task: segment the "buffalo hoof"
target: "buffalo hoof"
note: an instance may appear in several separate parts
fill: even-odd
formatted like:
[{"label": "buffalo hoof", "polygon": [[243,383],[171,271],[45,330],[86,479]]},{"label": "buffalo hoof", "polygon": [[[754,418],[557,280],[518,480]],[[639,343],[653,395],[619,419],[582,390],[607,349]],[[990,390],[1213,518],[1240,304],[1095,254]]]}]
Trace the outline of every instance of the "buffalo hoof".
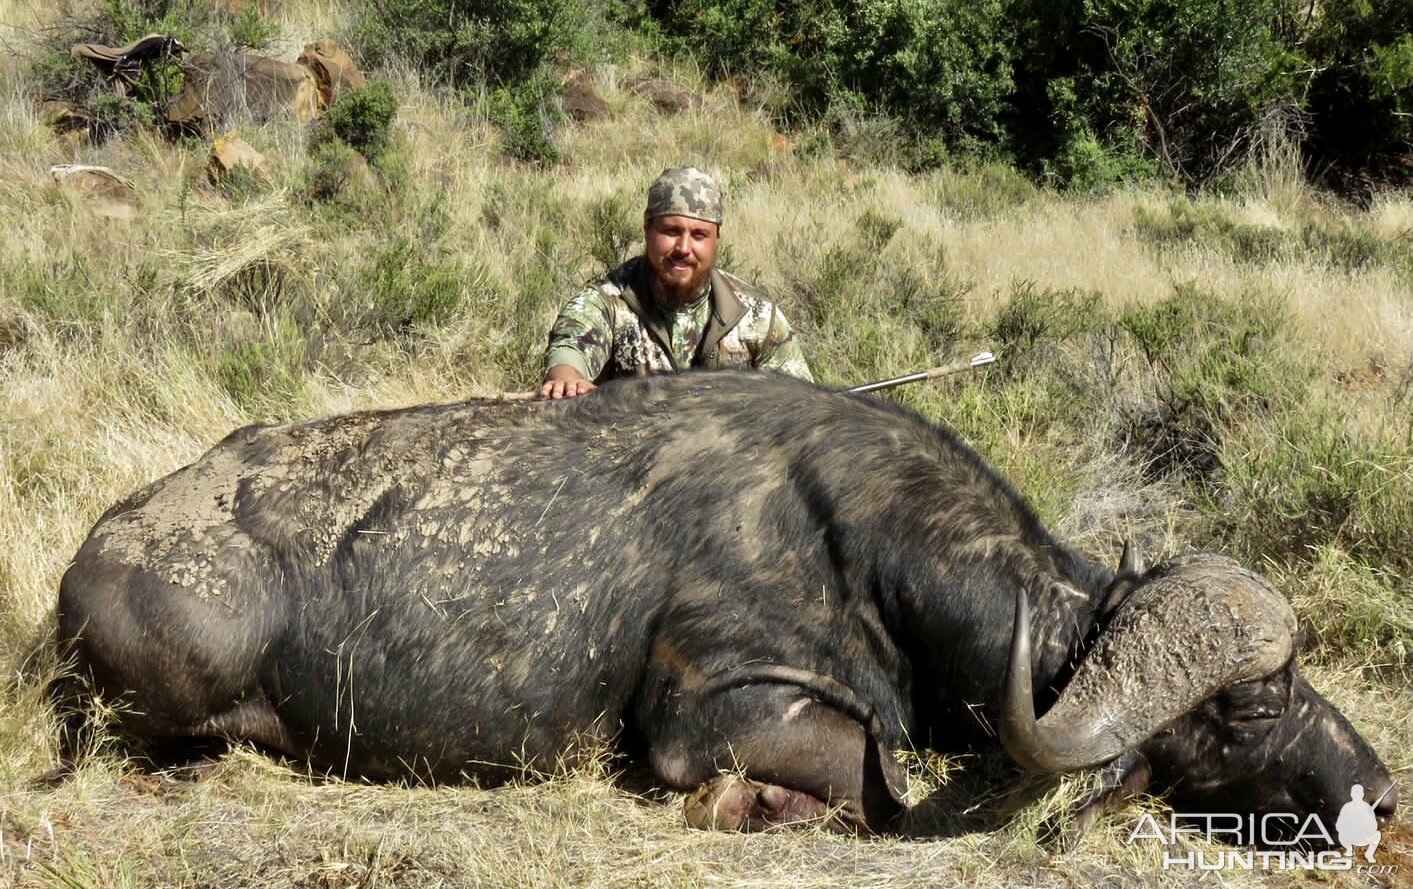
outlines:
[{"label": "buffalo hoof", "polygon": [[814,822],[837,828],[846,827],[837,818],[835,809],[820,799],[801,791],[755,781],[733,775],[722,775],[701,785],[684,799],[684,817],[689,826],[700,829],[756,831],[780,825]]}]

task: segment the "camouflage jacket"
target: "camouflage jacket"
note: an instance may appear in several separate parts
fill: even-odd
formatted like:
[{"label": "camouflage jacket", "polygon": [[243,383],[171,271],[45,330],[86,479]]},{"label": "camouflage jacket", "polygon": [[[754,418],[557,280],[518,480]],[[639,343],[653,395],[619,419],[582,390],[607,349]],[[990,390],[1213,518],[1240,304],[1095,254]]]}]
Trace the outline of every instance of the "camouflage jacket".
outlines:
[{"label": "camouflage jacket", "polygon": [[551,329],[544,369],[567,364],[592,381],[599,382],[619,377],[698,368],[733,367],[767,368],[807,380],[814,379],[785,317],[753,285],[726,272],[712,271],[708,296],[677,313],[663,312],[651,301],[646,260],[641,255],[619,266],[609,276],[586,287],[565,305]]}]

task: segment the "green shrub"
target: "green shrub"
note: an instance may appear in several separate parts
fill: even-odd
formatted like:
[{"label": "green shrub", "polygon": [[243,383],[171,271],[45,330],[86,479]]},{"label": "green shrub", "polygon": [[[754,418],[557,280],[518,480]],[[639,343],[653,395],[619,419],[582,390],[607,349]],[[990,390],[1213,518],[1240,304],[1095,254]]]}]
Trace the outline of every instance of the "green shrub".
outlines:
[{"label": "green shrub", "polygon": [[1406,444],[1355,432],[1342,410],[1331,404],[1296,403],[1234,436],[1222,453],[1225,470],[1222,487],[1214,493],[1211,508],[1218,527],[1231,546],[1245,556],[1273,558],[1285,564],[1310,564],[1337,551],[1363,564],[1378,565],[1406,577],[1413,576],[1413,555],[1408,546],[1408,529],[1413,526],[1413,456]]},{"label": "green shrub", "polygon": [[259,50],[267,48],[281,36],[281,29],[278,23],[268,20],[261,15],[259,2],[251,2],[237,13],[227,13],[223,10],[219,10],[218,20],[223,24],[218,39],[221,47],[237,51],[250,49]]},{"label": "green shrub", "polygon": [[1063,137],[1055,155],[1042,161],[1040,167],[1043,178],[1071,191],[1084,193],[1105,191],[1124,184],[1154,178],[1158,166],[1150,159],[1145,157],[1141,147],[1133,144],[1119,144],[1120,140],[1100,140],[1082,124]]},{"label": "green shrub", "polygon": [[189,40],[195,43],[198,31],[194,26],[209,10],[210,4],[185,0],[103,0],[95,17],[86,24],[97,37],[96,42],[120,45],[154,32],[174,35],[190,48]]},{"label": "green shrub", "polygon": [[848,308],[860,302],[860,292],[866,289],[877,272],[878,256],[862,244],[842,244],[827,247],[812,269],[792,270],[792,290],[804,304],[809,323],[816,327],[841,318],[848,317]]},{"label": "green shrub", "polygon": [[1146,460],[1146,470],[1152,477],[1174,476],[1204,486],[1218,484],[1225,444],[1234,430],[1302,401],[1314,372],[1309,366],[1288,358],[1282,347],[1287,336],[1285,307],[1280,300],[1252,294],[1230,303],[1194,286],[1178,286],[1170,297],[1154,305],[1130,307],[1116,320],[1146,362],[1141,401],[1128,409],[1126,434]]},{"label": "green shrub", "polygon": [[1227,210],[1216,204],[1196,201],[1183,197],[1171,201],[1165,211],[1155,211],[1142,207],[1135,211],[1135,229],[1140,235],[1161,246],[1189,244],[1218,250],[1238,262],[1263,263],[1279,261],[1294,255],[1297,249],[1293,236],[1279,228],[1242,223],[1231,218]]},{"label": "green shrub", "polygon": [[323,139],[331,135],[361,153],[371,163],[378,163],[389,144],[391,124],[398,110],[398,101],[389,82],[375,81],[362,88],[346,93],[332,104],[320,121],[319,126]]},{"label": "green shrub", "polygon": [[935,268],[917,268],[908,264],[888,265],[885,269],[880,290],[881,309],[894,312],[906,319],[921,337],[930,360],[934,362],[956,357],[957,343],[965,331],[964,299],[970,285],[948,272],[940,258]]},{"label": "green shrub", "polygon": [[269,46],[281,35],[279,24],[261,16],[260,4],[252,2],[239,12],[232,12],[207,0],[103,0],[92,19],[81,24],[90,41],[121,45],[151,33],[175,35],[191,51],[210,49],[234,50],[260,50]]},{"label": "green shrub", "polygon": [[876,252],[884,249],[903,226],[903,219],[867,208],[856,221],[861,243],[866,247]]},{"label": "green shrub", "polygon": [[991,391],[1015,407],[1016,435],[1047,434],[1050,430],[1070,426],[1094,429],[1094,419],[1107,398],[1110,382],[1096,375],[1095,349],[1108,335],[1113,323],[1100,293],[1090,291],[1043,288],[1030,281],[1015,282],[1007,299],[983,330],[987,347],[998,355],[998,365],[987,373],[986,382]]},{"label": "green shrub", "polygon": [[269,177],[247,165],[242,164],[224,172],[215,183],[215,188],[235,203],[244,203],[269,191],[271,186]]},{"label": "green shrub", "polygon": [[628,257],[631,251],[643,238],[642,209],[639,205],[639,197],[622,192],[617,192],[591,204],[589,217],[592,223],[587,234],[589,241],[589,253],[605,272],[615,267]]},{"label": "green shrub", "polygon": [[123,132],[134,126],[150,126],[155,120],[153,107],[151,103],[105,91],[98,93],[88,100],[87,107],[92,120],[93,136],[95,141],[103,141],[117,133]]},{"label": "green shrub", "polygon": [[1333,0],[1319,4],[1319,14],[1311,17],[1299,43],[1298,69],[1311,72],[1302,107],[1310,116],[1303,147],[1309,162],[1327,185],[1367,193],[1371,184],[1386,183],[1403,186],[1413,181],[1413,87],[1413,21],[1407,0]]},{"label": "green shrub", "polygon": [[397,59],[408,62],[436,82],[458,88],[483,82],[493,85],[517,84],[533,76],[545,62],[575,49],[582,39],[589,16],[583,0],[374,0],[366,5],[354,28],[353,42],[365,63],[375,66]]},{"label": "green shrub", "polygon": [[289,313],[282,313],[274,319],[264,337],[250,342],[242,342],[224,347],[213,358],[212,375],[220,386],[240,408],[254,414],[281,417],[286,416],[299,393],[307,373],[306,362],[308,347],[301,327]]},{"label": "green shrub", "polygon": [[1003,375],[1015,378],[1048,372],[1045,362],[1057,348],[1082,336],[1099,331],[1109,323],[1101,294],[1070,289],[1060,290],[1039,287],[1034,282],[1022,281],[1014,286],[1006,304],[1002,306],[989,327],[988,333],[998,352],[1005,355]]},{"label": "green shrub", "polygon": [[371,297],[372,321],[378,327],[405,332],[415,328],[440,326],[451,320],[462,305],[465,291],[481,286],[488,274],[484,269],[439,256],[428,250],[422,242],[405,235],[395,237],[372,257],[362,275],[362,284]]},{"label": "green shrub", "polygon": [[954,167],[940,170],[928,181],[928,195],[938,207],[964,221],[975,221],[998,217],[1010,211],[1023,206],[1037,195],[1037,187],[1012,166],[993,162],[960,169]]},{"label": "green shrub", "polygon": [[149,126],[162,120],[167,103],[181,91],[183,80],[180,57],[155,59],[140,67],[136,80],[120,95],[89,60],[70,57],[70,47],[77,42],[120,46],[154,32],[174,36],[190,51],[262,49],[279,36],[279,26],[262,18],[255,3],[236,15],[215,7],[207,0],[105,0],[84,10],[84,14],[59,20],[39,41],[41,47],[28,75],[33,89],[44,98],[64,101],[87,109],[94,118],[93,139],[99,142],[135,126]]},{"label": "green shrub", "polygon": [[367,196],[365,186],[372,175],[363,157],[354,149],[336,137],[313,140],[309,147],[307,160],[298,185],[298,191],[307,202],[314,203],[343,202],[354,208],[359,207]]},{"label": "green shrub", "polygon": [[1139,235],[1158,246],[1189,245],[1216,250],[1238,262],[1259,263],[1279,262],[1298,258],[1322,263],[1347,272],[1386,267],[1405,277],[1413,277],[1413,234],[1405,232],[1391,236],[1383,235],[1362,227],[1346,218],[1317,217],[1305,220],[1296,230],[1239,222],[1220,204],[1183,197],[1172,200],[1162,211],[1139,206],[1134,215],[1134,228]]},{"label": "green shrub", "polygon": [[556,88],[547,77],[538,76],[512,86],[499,86],[493,89],[487,98],[487,115],[501,133],[504,153],[515,159],[539,165],[553,164],[560,158],[559,150],[553,140],[552,126],[558,113],[552,100]]},{"label": "green shrub", "polygon": [[786,3],[775,0],[665,0],[652,6],[658,22],[677,48],[699,55],[712,73],[732,75],[767,70],[792,88],[803,108],[817,114],[832,105],[866,111],[876,107],[907,121],[914,132],[943,137],[948,143],[966,148],[999,139],[1005,98],[1012,89],[1007,3],[1000,0],[967,3],[951,0],[826,0]]},{"label": "green shrub", "polygon": [[1413,231],[1406,230],[1395,236],[1384,236],[1346,221],[1311,220],[1302,225],[1299,232],[1299,246],[1304,255],[1320,258],[1333,268],[1349,271],[1359,271],[1382,267],[1388,268],[1408,280],[1413,280]]},{"label": "green shrub", "polygon": [[1223,166],[1265,109],[1298,95],[1295,69],[1287,65],[1296,0],[1087,0],[1082,4],[1056,4],[1041,0],[1018,0],[1011,7],[1024,51],[1015,55],[1017,90],[1011,135],[1016,156],[1028,166],[1086,186],[1119,180],[1155,163],[1165,174],[1190,182],[1203,182]]}]

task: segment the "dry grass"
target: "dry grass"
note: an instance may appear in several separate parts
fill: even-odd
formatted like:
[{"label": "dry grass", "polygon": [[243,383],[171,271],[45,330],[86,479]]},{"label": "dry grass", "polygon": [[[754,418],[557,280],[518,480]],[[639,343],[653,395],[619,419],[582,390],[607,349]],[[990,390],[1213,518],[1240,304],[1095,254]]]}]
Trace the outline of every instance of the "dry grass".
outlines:
[{"label": "dry grass", "polygon": [[[238,751],[196,774],[142,775],[120,760],[98,756],[57,790],[30,783],[55,761],[53,724],[40,692],[53,663],[25,661],[47,635],[59,578],[93,520],[118,496],[195,458],[234,426],[257,420],[441,400],[523,386],[535,377],[538,342],[559,301],[598,267],[586,247],[590,210],[615,195],[633,206],[658,169],[686,161],[711,169],[728,185],[730,262],[773,291],[807,335],[823,379],[903,369],[984,343],[933,344],[903,320],[876,330],[864,351],[850,331],[804,322],[821,265],[833,250],[857,247],[864,217],[896,221],[897,229],[876,251],[882,269],[907,269],[930,287],[957,289],[965,318],[987,318],[1020,281],[1095,292],[1111,307],[1162,300],[1187,281],[1230,301],[1258,292],[1280,294],[1297,325],[1296,344],[1328,365],[1318,391],[1356,401],[1354,433],[1385,436],[1401,373],[1413,374],[1413,302],[1408,278],[1390,266],[1343,272],[1311,256],[1272,264],[1241,262],[1203,242],[1156,249],[1133,226],[1139,208],[1161,213],[1171,195],[1139,191],[1082,201],[946,170],[919,177],[781,153],[768,122],[689,70],[670,73],[706,96],[701,110],[662,117],[624,85],[644,64],[633,59],[596,72],[615,119],[558,133],[566,163],[545,172],[515,167],[498,157],[496,130],[462,105],[424,91],[410,72],[388,72],[404,102],[394,131],[407,161],[405,188],[380,199],[375,220],[298,198],[305,134],[282,124],[242,130],[275,165],[270,184],[249,196],[230,196],[204,185],[201,152],[139,134],[68,157],[22,97],[20,63],[0,60],[0,202],[7,218],[0,248],[0,653],[0,886],[684,886],[1187,885],[1189,874],[1162,871],[1160,850],[1126,842],[1142,807],[1116,814],[1066,852],[1036,842],[1043,824],[1084,793],[1083,775],[1051,788],[1028,785],[992,756],[913,764],[928,794],[908,817],[904,838],[857,839],[807,829],[748,836],[702,834],[682,828],[676,798],[639,790],[604,764],[539,784],[496,789],[373,786],[312,779],[250,751]],[[1179,486],[1145,478],[1135,457],[1105,446],[1097,428],[1078,449],[1007,425],[1016,405],[995,405],[997,461],[1019,479],[1065,478],[1054,491],[1036,490],[1063,535],[1094,554],[1114,554],[1125,536],[1166,552],[1203,544],[1202,526]],[[414,234],[421,256],[474,257],[486,282],[446,325],[396,334],[335,326],[371,298],[361,269],[398,232]],[[1410,685],[1338,641],[1317,651],[1312,680],[1347,713],[1405,780],[1413,757]],[[1263,192],[1212,206],[1245,224],[1294,231],[1312,214],[1346,214],[1348,224],[1390,241],[1410,237],[1413,200],[1390,195],[1365,214],[1319,207],[1272,173]],[[293,388],[278,398],[240,399],[216,377],[214,360],[235,342],[263,343],[291,327],[299,337]],[[51,162],[106,163],[137,182],[140,213],[129,223],[103,218],[45,174]],[[286,58],[348,11],[337,1],[281,4]],[[1353,581],[1336,559],[1299,581],[1301,614],[1327,609]],[[1367,877],[1208,873],[1208,886],[1371,885]],[[961,383],[907,396],[928,413],[947,415],[976,394]],[[6,39],[55,11],[28,0],[0,0]],[[826,306],[889,307],[883,272]],[[1407,814],[1387,847],[1405,875],[1413,871]],[[1341,371],[1378,368],[1355,387]]]}]

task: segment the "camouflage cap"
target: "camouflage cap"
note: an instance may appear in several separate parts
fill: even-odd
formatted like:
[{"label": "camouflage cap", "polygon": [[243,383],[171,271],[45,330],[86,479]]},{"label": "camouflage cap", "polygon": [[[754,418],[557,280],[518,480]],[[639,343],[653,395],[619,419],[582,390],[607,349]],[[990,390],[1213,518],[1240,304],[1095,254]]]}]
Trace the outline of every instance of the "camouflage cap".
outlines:
[{"label": "camouflage cap", "polygon": [[660,216],[679,215],[714,223],[718,225],[722,223],[722,201],[720,192],[715,182],[705,173],[694,167],[678,167],[665,170],[654,182],[649,189],[645,218],[650,219]]}]

